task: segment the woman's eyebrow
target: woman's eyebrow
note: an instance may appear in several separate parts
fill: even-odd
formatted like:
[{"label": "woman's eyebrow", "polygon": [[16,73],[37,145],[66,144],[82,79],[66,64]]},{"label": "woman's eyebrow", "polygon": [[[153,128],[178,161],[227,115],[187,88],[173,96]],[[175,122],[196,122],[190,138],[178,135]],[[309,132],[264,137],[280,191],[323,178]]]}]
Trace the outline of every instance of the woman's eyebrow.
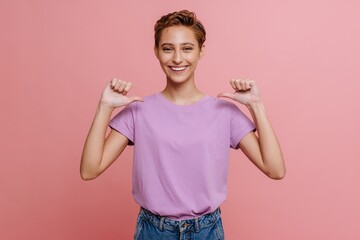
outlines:
[{"label": "woman's eyebrow", "polygon": [[[189,45],[194,46],[196,45],[190,42],[184,42],[186,43],[181,43],[181,45]],[[161,47],[162,47],[166,45],[174,46],[174,44],[170,43],[165,43],[167,42],[163,43],[162,42]]]},{"label": "woman's eyebrow", "polygon": [[190,45],[194,46],[196,45],[190,42],[186,42],[181,44],[182,45]]},{"label": "woman's eyebrow", "polygon": [[169,43],[164,43],[160,45],[162,46],[160,47],[167,45],[173,46],[173,44]]}]

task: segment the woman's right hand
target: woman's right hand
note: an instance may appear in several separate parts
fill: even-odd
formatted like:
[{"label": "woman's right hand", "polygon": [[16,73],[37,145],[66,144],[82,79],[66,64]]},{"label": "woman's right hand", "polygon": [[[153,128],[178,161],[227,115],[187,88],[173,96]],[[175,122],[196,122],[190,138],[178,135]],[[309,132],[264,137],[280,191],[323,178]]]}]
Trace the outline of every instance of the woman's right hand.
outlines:
[{"label": "woman's right hand", "polygon": [[137,101],[142,101],[144,100],[140,97],[136,96],[128,97],[127,94],[131,88],[133,83],[124,81],[115,78],[110,81],[107,84],[104,89],[102,93],[100,102],[102,104],[112,108],[122,107],[127,105],[132,102]]}]

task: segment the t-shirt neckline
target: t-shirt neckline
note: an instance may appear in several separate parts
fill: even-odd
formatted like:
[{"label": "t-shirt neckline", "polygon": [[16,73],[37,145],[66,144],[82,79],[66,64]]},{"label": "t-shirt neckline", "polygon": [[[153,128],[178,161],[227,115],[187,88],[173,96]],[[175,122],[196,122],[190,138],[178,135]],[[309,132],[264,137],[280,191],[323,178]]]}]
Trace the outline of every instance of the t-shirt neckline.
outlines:
[{"label": "t-shirt neckline", "polygon": [[197,101],[193,103],[184,105],[176,104],[172,102],[169,100],[159,92],[156,95],[161,101],[162,102],[170,106],[182,108],[185,108],[194,107],[198,105],[208,99],[210,96],[206,94],[200,99]]}]

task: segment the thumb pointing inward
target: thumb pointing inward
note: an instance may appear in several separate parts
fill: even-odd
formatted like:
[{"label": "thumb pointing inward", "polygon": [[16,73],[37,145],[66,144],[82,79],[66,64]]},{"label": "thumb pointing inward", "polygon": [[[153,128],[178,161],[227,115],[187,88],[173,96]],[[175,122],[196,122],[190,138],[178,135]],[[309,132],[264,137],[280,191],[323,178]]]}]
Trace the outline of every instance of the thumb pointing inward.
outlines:
[{"label": "thumb pointing inward", "polygon": [[141,97],[137,96],[131,96],[133,97],[129,97],[130,103],[137,101],[141,101],[142,103],[144,101]]},{"label": "thumb pointing inward", "polygon": [[229,93],[223,92],[221,93],[220,93],[216,96],[219,98],[227,98],[234,99],[234,94],[233,93]]}]

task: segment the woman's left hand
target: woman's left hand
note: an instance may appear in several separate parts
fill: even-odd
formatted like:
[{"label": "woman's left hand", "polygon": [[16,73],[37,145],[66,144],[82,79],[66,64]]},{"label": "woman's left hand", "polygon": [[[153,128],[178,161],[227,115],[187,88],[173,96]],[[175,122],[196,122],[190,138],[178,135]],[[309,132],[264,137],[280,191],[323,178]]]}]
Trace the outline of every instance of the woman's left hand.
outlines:
[{"label": "woman's left hand", "polygon": [[230,98],[231,99],[245,105],[249,107],[254,104],[262,102],[261,101],[261,99],[259,90],[254,80],[248,79],[230,79],[230,84],[235,91],[234,93],[229,93],[223,92],[219,94],[218,95],[219,98],[222,97]]}]

